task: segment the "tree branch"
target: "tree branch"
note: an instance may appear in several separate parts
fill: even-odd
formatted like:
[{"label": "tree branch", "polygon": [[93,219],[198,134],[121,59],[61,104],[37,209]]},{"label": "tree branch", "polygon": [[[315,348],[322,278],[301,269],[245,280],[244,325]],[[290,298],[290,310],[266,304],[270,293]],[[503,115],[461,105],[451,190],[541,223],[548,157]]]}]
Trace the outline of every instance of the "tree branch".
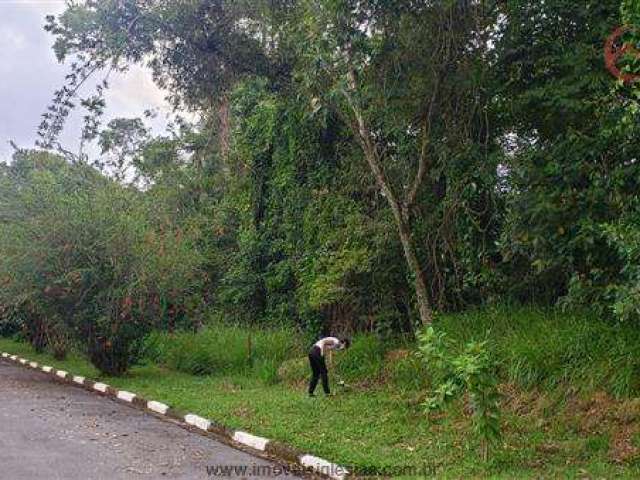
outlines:
[{"label": "tree branch", "polygon": [[416,202],[418,193],[426,175],[428,166],[428,153],[431,125],[431,119],[436,97],[439,87],[439,79],[434,87],[427,111],[425,115],[423,131],[423,138],[418,165],[418,169],[411,188],[408,192],[403,205],[403,210],[408,219],[409,212]]}]

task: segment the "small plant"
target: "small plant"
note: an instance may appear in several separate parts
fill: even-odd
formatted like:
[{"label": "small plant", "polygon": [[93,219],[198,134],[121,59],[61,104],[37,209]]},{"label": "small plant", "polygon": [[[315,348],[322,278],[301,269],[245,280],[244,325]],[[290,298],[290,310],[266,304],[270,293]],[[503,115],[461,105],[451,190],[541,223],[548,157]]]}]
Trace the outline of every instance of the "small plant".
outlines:
[{"label": "small plant", "polygon": [[43,353],[47,346],[47,323],[42,314],[27,308],[25,311],[26,322],[24,322],[24,333],[25,337],[37,353]]},{"label": "small plant", "polygon": [[53,355],[56,360],[64,360],[69,349],[70,341],[69,334],[63,321],[59,317],[51,318],[48,323],[46,332],[47,344]]},{"label": "small plant", "polygon": [[453,400],[468,393],[473,415],[474,430],[481,440],[481,456],[485,462],[489,460],[490,447],[498,443],[501,437],[499,397],[494,363],[489,353],[487,341],[478,342],[472,341],[466,344],[462,353],[456,355],[454,346],[443,332],[437,332],[431,326],[418,336],[419,342],[419,354],[430,367],[434,377],[434,388],[423,404],[428,414],[442,409]]}]

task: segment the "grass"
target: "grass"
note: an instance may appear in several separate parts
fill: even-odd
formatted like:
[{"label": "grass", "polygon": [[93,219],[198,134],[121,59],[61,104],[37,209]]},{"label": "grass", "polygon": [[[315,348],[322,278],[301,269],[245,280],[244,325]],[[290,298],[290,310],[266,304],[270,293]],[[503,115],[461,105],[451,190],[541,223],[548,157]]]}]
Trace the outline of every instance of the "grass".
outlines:
[{"label": "grass", "polygon": [[563,313],[557,310],[513,309],[501,307],[472,311],[463,314],[444,316],[437,327],[448,333],[462,344],[471,339],[478,339],[487,336],[491,341],[495,356],[501,367],[500,377],[505,381],[516,384],[526,389],[537,387],[548,391],[558,387],[568,387],[586,392],[602,389],[619,398],[640,394],[640,330],[636,325],[605,322],[587,313]]},{"label": "grass", "polygon": [[[478,443],[460,404],[434,422],[427,422],[420,404],[428,371],[412,355],[401,355],[391,362],[381,343],[369,336],[358,340],[351,351],[336,360],[333,374],[355,382],[352,389],[336,390],[336,397],[308,399],[301,379],[304,372],[304,361],[296,361],[300,368],[279,383],[237,365],[217,368],[207,375],[195,375],[154,363],[134,368],[122,378],[100,378],[110,384],[219,421],[231,427],[276,439],[336,462],[364,469],[374,467],[382,471],[391,467],[406,466],[434,468],[439,478],[639,478],[640,402],[629,397],[637,394],[634,335],[630,331],[594,322],[579,315],[567,316],[552,312],[505,309],[442,317],[438,326],[460,341],[481,337],[490,326],[495,354],[501,363],[504,399],[504,444],[486,466],[477,459]],[[33,353],[29,346],[0,338],[0,349],[96,379],[99,374],[79,356],[61,362]],[[616,373],[615,362],[625,359],[630,372]],[[255,340],[256,350],[273,344],[274,336],[265,341]],[[570,348],[571,338],[580,339],[582,345]],[[425,478],[421,476],[390,475],[396,478]],[[281,349],[279,359],[290,357]],[[606,349],[614,345],[613,355]],[[291,347],[297,356],[301,350]]]},{"label": "grass", "polygon": [[288,329],[256,329],[250,332],[239,327],[215,324],[198,333],[180,333],[176,335],[169,335],[165,333],[154,333],[147,339],[145,351],[147,360],[180,372],[201,375],[239,373],[250,376],[255,374],[268,383],[276,380],[278,367],[287,359],[301,354],[301,350],[295,342],[295,332]]}]

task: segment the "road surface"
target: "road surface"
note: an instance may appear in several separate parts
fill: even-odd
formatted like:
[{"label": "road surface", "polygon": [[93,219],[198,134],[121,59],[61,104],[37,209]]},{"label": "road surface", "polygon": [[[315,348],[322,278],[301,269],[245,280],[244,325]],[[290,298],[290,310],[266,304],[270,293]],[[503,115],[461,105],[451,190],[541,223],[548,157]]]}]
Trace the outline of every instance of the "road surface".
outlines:
[{"label": "road surface", "polygon": [[278,472],[277,466],[206,437],[196,434],[146,413],[78,388],[57,383],[49,375],[15,366],[0,360],[0,480],[32,480],[42,478],[53,480],[205,479],[210,478],[297,478]]}]

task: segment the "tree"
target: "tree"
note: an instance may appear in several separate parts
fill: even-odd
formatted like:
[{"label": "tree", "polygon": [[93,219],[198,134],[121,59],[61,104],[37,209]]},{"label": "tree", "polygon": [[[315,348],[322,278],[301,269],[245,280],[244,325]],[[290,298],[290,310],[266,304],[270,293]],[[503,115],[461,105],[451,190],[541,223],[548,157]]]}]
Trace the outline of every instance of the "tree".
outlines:
[{"label": "tree", "polygon": [[391,210],[414,287],[420,318],[423,324],[432,323],[433,315],[425,278],[412,229],[414,210],[430,170],[434,168],[434,139],[446,133],[438,130],[438,117],[452,100],[442,84],[469,58],[486,54],[488,18],[482,5],[469,2],[438,2],[434,4],[408,4],[404,2],[365,2],[345,0],[336,2],[303,1],[296,29],[299,47],[297,75],[314,95],[313,102],[315,109],[325,105],[334,110],[351,130],[361,148],[369,170]]},{"label": "tree", "polygon": [[[269,26],[277,11],[285,7],[289,0],[268,1],[202,0],[187,2],[176,0],[163,0],[151,2],[139,0],[88,1],[71,3],[60,17],[48,16],[45,29],[56,37],[54,50],[59,62],[70,61],[70,71],[66,84],[56,91],[52,103],[44,115],[39,131],[42,146],[46,148],[58,147],[57,138],[70,111],[80,103],[86,110],[84,135],[91,140],[97,134],[99,121],[104,109],[104,92],[109,86],[107,79],[111,71],[126,71],[131,64],[143,64],[150,68],[157,84],[168,92],[167,97],[176,108],[182,107],[199,112],[207,112],[224,103],[226,93],[242,78],[252,75],[270,75],[274,78],[286,75],[286,61],[276,58],[270,59],[265,51],[268,45],[273,44],[275,32]],[[81,87],[100,74],[104,74],[95,93],[77,101]]]},{"label": "tree", "polygon": [[[56,51],[60,60],[76,54],[85,60],[86,71],[95,63],[123,69],[126,62],[147,63],[159,85],[170,89],[173,103],[203,112],[202,132],[210,136],[205,160],[229,175],[243,175],[243,169],[223,164],[228,157],[230,124],[244,119],[229,117],[229,95],[242,83],[254,77],[267,79],[270,90],[283,100],[303,102],[316,116],[324,106],[331,114],[331,121],[346,125],[361,153],[366,167],[391,214],[422,323],[432,320],[431,303],[436,297],[439,308],[446,306],[446,288],[454,282],[442,278],[450,268],[459,284],[463,282],[458,256],[465,255],[464,263],[485,268],[486,254],[474,255],[473,249],[457,248],[452,231],[459,210],[472,211],[471,203],[477,203],[479,215],[472,213],[467,228],[472,238],[484,237],[494,219],[491,201],[495,172],[469,190],[456,172],[491,171],[493,160],[485,166],[472,167],[485,159],[492,139],[488,129],[487,96],[482,84],[495,12],[481,2],[408,3],[404,2],[309,1],[209,2],[117,2],[111,1],[73,5],[58,19],[50,19],[48,29],[56,35]],[[262,178],[257,162],[252,173],[257,183]]]},{"label": "tree", "polygon": [[131,170],[141,163],[139,157],[143,152],[145,144],[150,140],[150,133],[140,118],[131,119],[120,118],[110,121],[106,128],[99,132],[99,143],[101,156],[96,165],[101,170],[107,172],[118,181],[131,180],[134,175]]},{"label": "tree", "polygon": [[602,225],[617,218],[638,190],[639,166],[633,159],[639,155],[637,114],[629,116],[625,98],[615,91],[615,81],[604,67],[603,54],[604,41],[620,22],[619,1],[594,1],[581,4],[567,0],[540,2],[513,0],[504,3],[502,11],[504,17],[496,47],[497,102],[501,113],[499,128],[510,155],[505,158],[505,170],[508,186],[507,221],[502,233],[505,258],[514,269],[506,275],[521,280],[514,284],[525,297],[548,302],[567,296],[573,303],[603,306],[607,304],[607,287],[620,273],[623,261],[609,243]]}]

